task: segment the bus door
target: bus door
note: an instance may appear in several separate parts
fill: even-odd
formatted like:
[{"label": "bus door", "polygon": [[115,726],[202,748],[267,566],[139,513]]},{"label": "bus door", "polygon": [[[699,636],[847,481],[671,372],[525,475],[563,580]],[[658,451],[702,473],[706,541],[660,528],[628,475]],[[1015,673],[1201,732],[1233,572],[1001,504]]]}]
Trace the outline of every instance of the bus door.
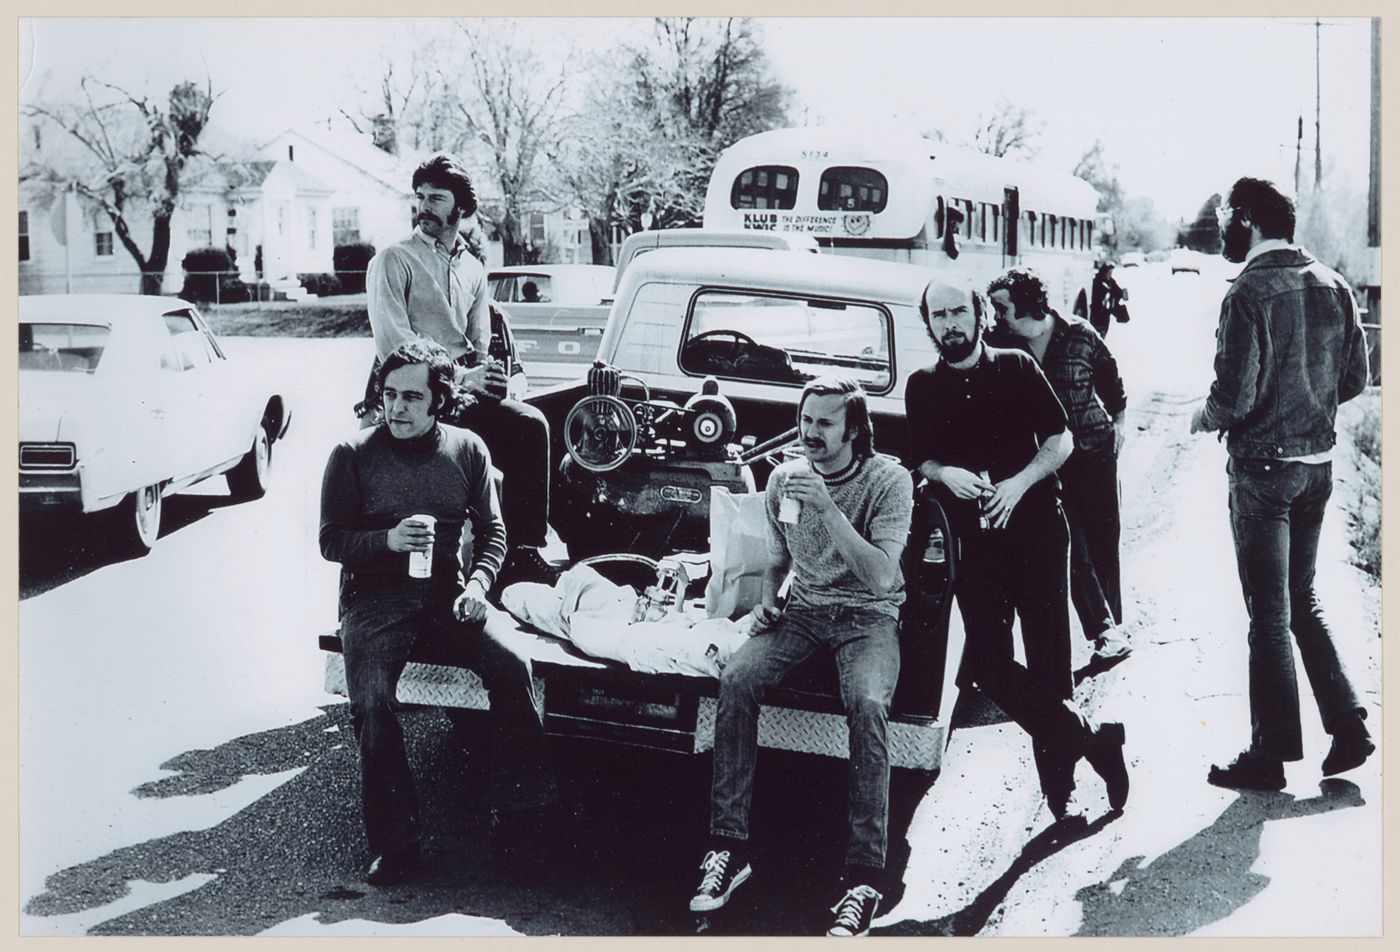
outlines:
[{"label": "bus door", "polygon": [[1019,204],[1019,193],[1017,188],[1007,186],[1004,190],[1004,201],[1002,210],[1003,230],[1002,246],[1003,268],[1016,265],[1018,257]]}]

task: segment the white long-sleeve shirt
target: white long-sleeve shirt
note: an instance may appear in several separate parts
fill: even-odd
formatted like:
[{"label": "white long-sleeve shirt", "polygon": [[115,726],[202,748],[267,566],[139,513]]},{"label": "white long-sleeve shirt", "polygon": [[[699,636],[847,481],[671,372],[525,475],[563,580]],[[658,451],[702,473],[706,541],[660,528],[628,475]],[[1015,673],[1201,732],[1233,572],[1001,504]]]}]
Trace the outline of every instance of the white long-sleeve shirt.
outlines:
[{"label": "white long-sleeve shirt", "polygon": [[426,337],[443,346],[454,359],[474,351],[484,357],[487,352],[490,336],[486,272],[478,260],[468,252],[459,235],[450,250],[418,228],[409,238],[382,249],[371,259],[366,277],[367,307],[378,356],[381,361],[404,343],[416,337]]}]

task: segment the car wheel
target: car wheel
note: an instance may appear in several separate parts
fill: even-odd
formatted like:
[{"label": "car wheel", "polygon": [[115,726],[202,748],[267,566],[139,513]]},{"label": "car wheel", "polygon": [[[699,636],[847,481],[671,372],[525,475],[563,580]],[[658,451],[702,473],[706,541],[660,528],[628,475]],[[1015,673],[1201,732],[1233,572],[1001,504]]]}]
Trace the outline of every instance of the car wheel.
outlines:
[{"label": "car wheel", "polygon": [[142,488],[130,494],[112,511],[113,525],[112,535],[119,553],[137,556],[145,555],[154,545],[159,535],[162,510],[162,497],[159,485],[150,485]]},{"label": "car wheel", "polygon": [[270,468],[271,442],[267,429],[260,425],[257,429],[252,446],[236,466],[227,473],[227,480],[231,496],[241,501],[258,499],[265,495],[268,487]]}]

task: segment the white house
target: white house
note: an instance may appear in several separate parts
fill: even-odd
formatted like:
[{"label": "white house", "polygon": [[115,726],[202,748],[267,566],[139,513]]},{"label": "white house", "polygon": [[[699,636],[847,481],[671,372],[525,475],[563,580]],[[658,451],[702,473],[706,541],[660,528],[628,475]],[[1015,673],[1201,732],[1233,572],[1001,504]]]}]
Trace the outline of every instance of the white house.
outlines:
[{"label": "white house", "polygon": [[[332,253],[337,245],[366,241],[379,249],[406,236],[413,227],[412,173],[427,153],[405,150],[395,155],[378,148],[367,134],[321,125],[284,131],[255,150],[251,160],[216,162],[201,156],[187,164],[177,208],[171,220],[171,238],[164,292],[177,293],[183,282],[182,258],[189,250],[208,246],[233,248],[242,278],[250,283],[260,278],[295,297],[299,275],[334,272]],[[72,194],[55,196],[43,188],[23,181],[20,188],[20,293],[72,291],[138,291],[140,273],[103,211]],[[591,262],[586,222],[580,212],[538,210],[525,213],[521,228],[538,246],[553,245],[561,262]],[[137,245],[144,250],[151,246],[151,218],[137,208],[127,216]],[[36,135],[21,164],[45,164]],[[485,176],[480,177],[479,198],[489,202],[492,190]],[[488,246],[488,260],[494,265],[502,261],[499,243]]]}]

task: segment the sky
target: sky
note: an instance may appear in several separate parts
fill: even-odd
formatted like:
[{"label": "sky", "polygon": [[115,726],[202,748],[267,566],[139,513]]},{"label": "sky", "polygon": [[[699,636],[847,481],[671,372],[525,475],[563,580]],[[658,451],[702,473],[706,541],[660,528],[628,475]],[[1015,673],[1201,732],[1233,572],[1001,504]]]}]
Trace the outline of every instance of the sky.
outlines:
[{"label": "sky", "polygon": [[[1298,119],[1304,117],[1303,169],[1312,169],[1316,80],[1313,21],[1301,18],[1065,18],[760,18],[764,44],[777,77],[793,90],[799,124],[903,124],[916,131],[942,130],[953,141],[970,136],[978,118],[1004,100],[1029,108],[1044,128],[1039,161],[1067,172],[1097,139],[1129,194],[1150,197],[1168,219],[1191,218],[1209,196],[1245,173],[1292,184]],[[355,109],[360,91],[373,88],[381,50],[410,49],[412,30],[451,34],[446,21],[353,19],[231,19],[29,19],[20,28],[21,101],[71,95],[83,71],[160,96],[180,79],[210,77],[221,94],[212,122],[232,134],[261,142],[292,126]],[[1365,19],[1330,18],[1321,29],[1320,57],[1324,170],[1364,193],[1369,162],[1370,28]],[[598,49],[646,23],[617,19],[536,19],[518,23],[540,42]]]}]

